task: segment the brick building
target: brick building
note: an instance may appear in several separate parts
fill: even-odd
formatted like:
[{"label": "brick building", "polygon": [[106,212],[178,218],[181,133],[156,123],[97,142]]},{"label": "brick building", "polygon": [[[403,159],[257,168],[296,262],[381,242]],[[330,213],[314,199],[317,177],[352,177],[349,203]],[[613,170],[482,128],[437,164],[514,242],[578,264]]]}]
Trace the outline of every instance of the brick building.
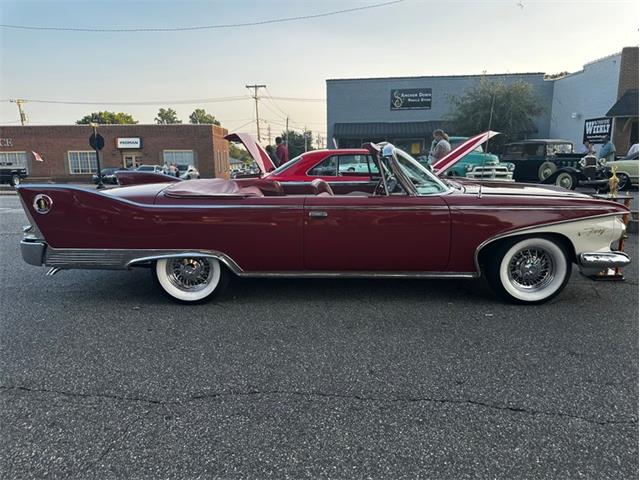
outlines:
[{"label": "brick building", "polygon": [[[99,125],[98,132],[105,138],[105,145],[100,154],[101,167],[131,167],[137,165],[161,165],[174,163],[185,166],[192,165],[196,167],[203,178],[229,177],[228,143],[223,137],[229,132],[220,126],[210,125],[177,124],[173,125]],[[27,164],[30,181],[52,181],[90,182],[91,176],[96,170],[95,152],[90,147],[88,141],[93,129],[87,125],[72,125],[68,126],[0,126],[0,162],[17,158]],[[36,154],[42,158],[42,162],[36,160]]]}]

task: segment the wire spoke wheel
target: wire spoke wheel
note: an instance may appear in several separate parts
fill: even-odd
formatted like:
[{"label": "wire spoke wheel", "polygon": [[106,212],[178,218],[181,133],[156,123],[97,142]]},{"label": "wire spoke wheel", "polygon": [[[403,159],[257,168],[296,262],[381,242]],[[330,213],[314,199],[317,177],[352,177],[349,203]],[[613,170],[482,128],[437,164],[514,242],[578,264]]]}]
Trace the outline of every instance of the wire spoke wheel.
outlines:
[{"label": "wire spoke wheel", "polygon": [[519,290],[528,291],[533,291],[542,289],[549,285],[554,279],[555,271],[553,259],[546,251],[540,248],[527,248],[517,252],[511,259],[508,266],[509,278],[512,285]]},{"label": "wire spoke wheel", "polygon": [[178,258],[167,261],[166,270],[167,276],[174,286],[184,291],[189,292],[197,291],[205,288],[212,276],[213,270],[209,261],[207,258]]},{"label": "wire spoke wheel", "polygon": [[199,302],[208,298],[223,288],[228,280],[228,276],[216,258],[203,256],[185,256],[160,259],[156,263],[154,270],[155,277],[164,291],[176,300],[186,303]]}]

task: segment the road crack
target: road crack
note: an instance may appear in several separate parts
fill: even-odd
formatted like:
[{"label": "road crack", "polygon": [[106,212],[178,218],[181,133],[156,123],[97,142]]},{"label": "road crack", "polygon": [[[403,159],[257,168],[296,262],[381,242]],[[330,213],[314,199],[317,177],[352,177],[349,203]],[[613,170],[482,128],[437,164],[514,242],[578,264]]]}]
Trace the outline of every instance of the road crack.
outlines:
[{"label": "road crack", "polygon": [[560,412],[497,404],[473,399],[400,396],[371,396],[352,394],[329,393],[316,391],[258,390],[218,392],[193,394],[182,400],[161,400],[142,397],[113,395],[109,394],[89,394],[47,389],[36,389],[19,386],[0,386],[0,391],[21,391],[33,393],[46,393],[86,399],[91,398],[107,399],[128,402],[137,402],[167,407],[171,405],[182,405],[192,402],[225,398],[261,396],[276,396],[313,397],[359,401],[363,402],[416,403],[422,402],[427,403],[461,405],[468,405],[501,411],[516,413],[573,419],[599,425],[638,425],[638,418],[619,420],[601,420],[591,417]]}]

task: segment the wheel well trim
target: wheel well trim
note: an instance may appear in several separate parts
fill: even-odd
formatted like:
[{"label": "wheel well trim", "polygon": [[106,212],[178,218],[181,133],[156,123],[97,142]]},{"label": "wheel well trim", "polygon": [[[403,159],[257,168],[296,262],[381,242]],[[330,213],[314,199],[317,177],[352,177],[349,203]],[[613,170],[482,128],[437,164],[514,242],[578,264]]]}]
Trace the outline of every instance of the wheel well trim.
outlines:
[{"label": "wheel well trim", "polygon": [[168,253],[138,257],[131,260],[126,263],[125,267],[129,268],[138,264],[160,260],[174,258],[190,257],[205,258],[215,258],[225,265],[231,271],[237,275],[244,273],[242,269],[230,256],[218,251],[190,251],[177,251],[174,253]]},{"label": "wheel well trim", "polygon": [[577,253],[572,240],[562,233],[550,231],[546,232],[532,232],[535,230],[556,225],[581,221],[591,219],[612,216],[619,216],[623,214],[615,213],[609,213],[594,215],[566,220],[557,221],[531,226],[513,229],[490,237],[478,245],[474,253],[474,265],[478,276],[482,275],[482,270],[479,259],[482,251],[493,244],[501,240],[522,235],[525,236],[530,233],[534,233],[542,235],[549,234],[558,236],[566,240],[571,246],[573,250],[573,256],[575,257]]}]

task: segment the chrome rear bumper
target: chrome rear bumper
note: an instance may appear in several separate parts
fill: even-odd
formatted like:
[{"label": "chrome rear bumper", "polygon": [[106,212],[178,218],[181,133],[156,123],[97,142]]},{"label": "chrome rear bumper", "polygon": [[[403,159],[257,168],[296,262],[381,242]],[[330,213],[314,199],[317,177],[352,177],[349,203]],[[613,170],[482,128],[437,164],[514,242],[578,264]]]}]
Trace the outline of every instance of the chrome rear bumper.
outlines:
[{"label": "chrome rear bumper", "polygon": [[603,270],[609,268],[623,267],[628,265],[631,261],[628,255],[625,253],[617,251],[611,252],[586,252],[579,255],[579,262],[581,266],[590,269]]},{"label": "chrome rear bumper", "polygon": [[22,257],[25,262],[31,265],[37,266],[41,266],[44,262],[44,255],[46,247],[45,243],[39,240],[23,239],[20,244]]}]

